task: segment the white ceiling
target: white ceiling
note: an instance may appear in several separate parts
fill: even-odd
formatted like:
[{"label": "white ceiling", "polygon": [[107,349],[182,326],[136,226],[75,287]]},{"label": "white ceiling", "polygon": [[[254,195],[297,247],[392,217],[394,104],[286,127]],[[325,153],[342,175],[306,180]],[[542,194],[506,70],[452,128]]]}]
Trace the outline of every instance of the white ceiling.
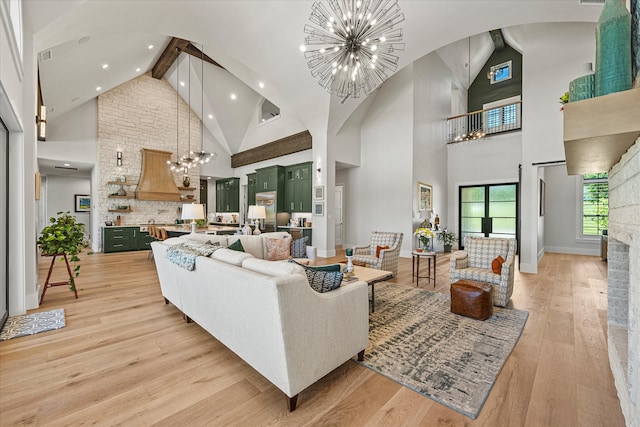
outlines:
[{"label": "white ceiling", "polygon": [[[28,0],[23,2],[26,26],[33,28],[35,49],[39,52],[51,49],[52,60],[40,61],[43,97],[52,119],[150,69],[172,36],[189,40],[203,47],[206,54],[224,66],[226,70],[205,63],[204,70],[204,123],[217,141],[231,154],[238,152],[248,123],[254,113],[263,96],[280,107],[294,112],[311,133],[323,134],[340,129],[362,102],[364,98],[348,100],[343,106],[322,89],[311,75],[299,48],[304,39],[303,28],[309,17],[313,1],[265,1],[257,0],[235,1],[141,1]],[[601,6],[581,5],[578,0],[507,0],[479,1],[475,0],[409,1],[399,0],[406,19],[400,25],[404,34],[405,51],[400,53],[399,69],[427,54],[446,46],[438,52],[464,85],[469,80],[469,69],[464,65],[471,60],[471,81],[491,53],[492,45],[487,32],[491,29],[513,27],[505,31],[506,41],[519,51],[522,35],[517,25],[540,22],[595,22],[600,14]],[[200,60],[191,58],[191,106],[200,115],[201,71]],[[187,77],[188,55],[182,54],[180,77]],[[175,64],[164,77],[174,86],[176,81]],[[188,91],[181,87],[180,94],[188,101]],[[232,103],[229,97],[232,90],[238,98]],[[476,36],[471,38],[471,58],[468,50],[469,36]],[[86,43],[78,43],[84,37],[90,37]],[[106,71],[101,68],[103,63],[110,64]],[[264,89],[257,85],[264,81]],[[210,111],[214,119],[207,118]]]}]

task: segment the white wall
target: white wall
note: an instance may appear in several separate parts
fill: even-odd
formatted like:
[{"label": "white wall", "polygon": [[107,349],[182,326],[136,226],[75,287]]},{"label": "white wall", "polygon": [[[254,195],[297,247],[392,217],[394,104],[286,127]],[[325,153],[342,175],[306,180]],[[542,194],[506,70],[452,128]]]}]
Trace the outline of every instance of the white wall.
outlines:
[{"label": "white wall", "polygon": [[90,178],[81,178],[65,176],[48,175],[46,182],[47,203],[46,208],[46,225],[49,225],[49,218],[56,217],[58,212],[67,212],[76,217],[78,222],[85,224],[88,237],[90,240],[91,225],[89,212],[75,212],[75,194],[87,195],[91,194],[91,183]]},{"label": "white wall", "polygon": [[563,118],[558,99],[568,88],[569,82],[580,75],[580,71],[586,62],[594,62],[595,54],[595,23],[558,23],[556,24],[532,24],[523,27],[523,116],[522,123],[523,133],[522,162],[523,168],[521,193],[522,199],[521,271],[537,274],[538,236],[538,168],[531,163],[564,160],[563,129]]},{"label": "white wall", "polygon": [[396,231],[404,233],[402,251],[408,254],[411,249],[412,221],[412,201],[415,184],[410,164],[413,152],[413,67],[409,66],[396,74],[382,85],[362,124],[361,138],[362,150],[361,155],[362,161],[360,167],[347,169],[340,175],[344,177],[345,231],[343,246],[368,243],[371,231]]},{"label": "white wall", "polygon": [[259,108],[257,104],[253,115],[247,127],[246,132],[239,151],[247,150],[306,130],[305,126],[296,116],[292,111],[282,107],[280,117],[260,124],[258,120]]},{"label": "white wall", "polygon": [[581,200],[580,176],[567,176],[566,165],[545,167],[546,198],[544,237],[544,252],[553,252],[600,256],[600,240],[590,242],[578,239],[578,233],[580,229],[580,212],[578,208]]}]

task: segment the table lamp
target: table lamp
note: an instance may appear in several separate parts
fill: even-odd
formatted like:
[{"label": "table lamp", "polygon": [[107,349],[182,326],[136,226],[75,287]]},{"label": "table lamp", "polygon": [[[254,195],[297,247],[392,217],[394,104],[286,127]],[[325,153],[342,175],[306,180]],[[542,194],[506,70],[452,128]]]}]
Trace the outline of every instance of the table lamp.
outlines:
[{"label": "table lamp", "polygon": [[182,209],[182,220],[192,220],[191,225],[191,233],[194,234],[196,229],[196,220],[205,219],[204,206],[203,204],[198,204],[192,203],[194,204],[183,204]]},{"label": "table lamp", "polygon": [[252,234],[257,235],[261,234],[260,227],[260,219],[266,219],[266,210],[264,206],[250,205],[248,211],[247,217],[254,220],[255,229]]}]

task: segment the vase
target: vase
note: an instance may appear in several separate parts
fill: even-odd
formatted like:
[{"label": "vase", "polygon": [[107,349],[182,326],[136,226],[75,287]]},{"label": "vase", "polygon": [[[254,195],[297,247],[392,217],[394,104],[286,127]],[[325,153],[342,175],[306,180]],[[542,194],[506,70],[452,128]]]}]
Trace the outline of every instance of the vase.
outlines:
[{"label": "vase", "polygon": [[189,187],[190,185],[190,177],[187,175],[186,174],[183,178],[183,186],[185,187]]},{"label": "vase", "polygon": [[632,24],[631,28],[632,32],[632,39],[631,43],[632,53],[632,78],[634,78],[634,88],[640,88],[640,0],[631,0],[631,6]]},{"label": "vase", "polygon": [[595,96],[595,75],[593,72],[591,62],[584,65],[584,71],[586,74],[571,81],[569,85],[569,102],[579,101],[585,99],[591,98]]},{"label": "vase", "polygon": [[347,256],[347,272],[349,272],[349,273],[353,271],[354,267],[352,260],[352,256]]},{"label": "vase", "polygon": [[596,61],[595,84],[595,96],[600,96],[631,89],[632,85],[631,64],[631,15],[625,4],[625,0],[606,0],[603,10],[596,27]]}]

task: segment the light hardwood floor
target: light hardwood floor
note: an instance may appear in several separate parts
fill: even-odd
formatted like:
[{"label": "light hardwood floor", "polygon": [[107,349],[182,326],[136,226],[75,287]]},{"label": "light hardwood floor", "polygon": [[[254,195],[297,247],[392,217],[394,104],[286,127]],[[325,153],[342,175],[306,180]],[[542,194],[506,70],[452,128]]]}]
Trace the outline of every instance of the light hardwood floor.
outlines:
[{"label": "light hardwood floor", "polygon": [[[179,311],[163,302],[153,263],[144,251],[120,254],[83,255],[78,300],[64,287],[49,289],[39,311],[60,308],[66,309],[66,328],[0,343],[0,426],[28,425],[53,426],[89,424],[139,426],[283,425],[400,426],[624,426],[624,422],[609,366],[606,338],[606,264],[596,257],[555,254],[544,255],[538,275],[517,274],[512,306],[530,312],[525,330],[500,374],[478,418],[474,421],[387,379],[350,360],[299,395],[298,408],[292,413],[287,412],[285,395],[197,325],[185,323]],[[436,291],[448,292],[448,255],[439,255]],[[411,259],[401,259],[399,276],[392,281],[411,286]],[[44,282],[49,259],[40,260],[40,283]],[[432,290],[423,278],[419,286]],[[64,272],[63,264],[55,266],[58,273]]]}]

